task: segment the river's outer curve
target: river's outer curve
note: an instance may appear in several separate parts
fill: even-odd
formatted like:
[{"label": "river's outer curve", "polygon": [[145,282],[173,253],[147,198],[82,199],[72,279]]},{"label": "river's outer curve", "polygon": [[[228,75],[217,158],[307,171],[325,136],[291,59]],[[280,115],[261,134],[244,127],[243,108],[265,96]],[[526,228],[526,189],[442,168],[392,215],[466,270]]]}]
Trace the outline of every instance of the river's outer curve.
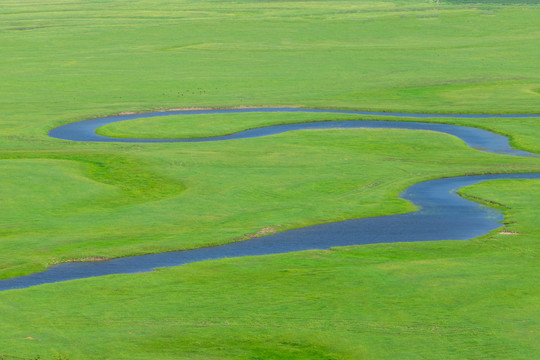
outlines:
[{"label": "river's outer curve", "polygon": [[[499,211],[459,197],[455,192],[460,188],[487,180],[506,179],[540,179],[540,173],[524,174],[501,174],[455,177],[427,181],[415,184],[404,191],[400,197],[414,203],[421,210],[405,214],[357,219],[319,225],[287,231],[264,237],[208,248],[121,258],[100,262],[65,263],[53,266],[43,272],[0,281],[0,290],[20,289],[42,284],[106,275],[145,272],[161,267],[177,266],[193,262],[233,257],[274,254],[305,250],[328,249],[333,247],[382,243],[446,240],[465,240],[480,236],[499,227],[503,217]],[[440,124],[375,121],[366,126],[386,124],[377,128],[408,128],[399,125],[420,124],[445,127],[434,129],[421,129],[445,132],[459,137],[470,145],[481,138],[481,150],[514,155],[529,156],[533,154],[512,149],[504,137],[479,129]],[[128,141],[132,139],[108,139],[95,135],[95,129],[108,123],[144,117],[201,113],[201,111],[185,111],[148,114],[141,114],[84,121],[60,127],[50,132],[53,137],[78,141]],[[230,137],[196,139],[196,141],[212,141],[234,139]],[[255,109],[219,110],[220,113],[256,111]],[[309,111],[313,110],[277,108],[277,111]],[[324,129],[333,127],[334,122],[325,122]],[[268,135],[300,128],[272,131]],[[371,113],[344,111],[343,113],[375,114]],[[358,124],[350,127],[340,126],[336,128],[357,128]],[[479,115],[479,117],[495,117],[496,115]],[[434,115],[408,114],[429,117]],[[475,117],[475,115],[463,115],[460,117]],[[275,126],[252,130],[271,129]],[[219,111],[213,110],[203,113],[215,113]],[[145,139],[133,139],[144,143]],[[184,140],[164,140],[168,142]],[[348,121],[336,123],[352,123]],[[293,124],[297,126],[306,124]]]}]

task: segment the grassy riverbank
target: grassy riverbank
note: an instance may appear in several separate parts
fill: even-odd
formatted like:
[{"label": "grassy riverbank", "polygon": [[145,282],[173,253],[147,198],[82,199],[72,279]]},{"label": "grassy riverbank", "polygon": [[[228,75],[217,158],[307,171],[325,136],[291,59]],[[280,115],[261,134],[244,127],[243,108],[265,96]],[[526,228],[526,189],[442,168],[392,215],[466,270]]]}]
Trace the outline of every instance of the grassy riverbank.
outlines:
[{"label": "grassy riverbank", "polygon": [[[14,153],[13,158],[0,161],[2,190],[8,201],[3,204],[9,226],[3,227],[4,237],[0,245],[6,261],[0,275],[4,277],[23,272],[39,270],[50,264],[74,259],[103,258],[203,247],[235,241],[264,229],[278,231],[320,223],[360,217],[375,216],[411,211],[413,207],[405,201],[396,198],[399,192],[414,183],[432,178],[476,173],[540,171],[540,159],[493,155],[468,148],[461,140],[448,135],[430,132],[370,129],[349,131],[310,131],[290,133],[266,138],[217,143],[146,145],[129,151],[126,155],[113,157],[87,152],[83,155],[84,163],[77,162],[76,154],[48,154],[40,159],[25,159],[29,154]],[[114,151],[121,145],[94,145]]]},{"label": "grassy riverbank", "polygon": [[25,356],[39,354],[50,359],[54,354],[64,354],[73,359],[111,358],[118,359],[143,359],[151,357],[163,359],[409,359],[430,358],[453,359],[533,359],[540,355],[536,340],[538,327],[538,277],[536,269],[540,234],[537,224],[540,206],[537,195],[540,190],[540,181],[499,181],[472,187],[465,193],[503,204],[509,224],[504,231],[520,233],[508,235],[496,233],[470,242],[445,242],[388,244],[252,258],[224,260],[194,264],[147,274],[90,279],[68,283],[48,285],[28,290],[0,293],[1,338],[0,347]]},{"label": "grassy riverbank", "polygon": [[540,118],[498,118],[480,119],[446,118],[430,118],[418,119],[407,117],[389,117],[341,114],[267,113],[247,113],[243,114],[184,115],[130,120],[107,125],[97,129],[97,133],[101,135],[116,138],[150,138],[154,139],[175,138],[195,138],[225,135],[259,127],[302,122],[352,120],[385,120],[434,122],[481,128],[503,135],[509,138],[513,147],[533,152],[540,152],[540,144],[538,140],[540,133]]},{"label": "grassy riverbank", "polygon": [[[190,107],[281,106],[391,111],[455,113],[540,113],[540,6],[495,2],[471,5],[458,0],[437,5],[429,1],[212,2],[208,1],[29,1],[0,0],[0,111],[0,278],[38,271],[51,264],[75,259],[93,259],[198,247],[238,240],[262,230],[281,230],[323,222],[411,211],[412,206],[396,197],[407,186],[425,179],[474,173],[540,171],[540,160],[487,154],[470,149],[452,136],[426,132],[369,130],[296,132],[267,138],[208,144],[123,144],[77,143],[47,138],[47,131],[61,124],[123,112]],[[539,214],[536,182],[511,182],[475,188],[471,195],[507,204],[519,235],[496,235],[468,243],[398,244],[199,264],[142,275],[86,280],[0,294],[0,352],[26,358],[40,353],[44,359],[63,353],[75,359],[260,358],[382,358],[534,358],[539,354],[532,337],[538,318],[531,307],[538,295],[532,286],[533,262],[540,235],[534,225]],[[139,136],[196,136],[230,132],[272,123],[321,120],[323,116],[275,114],[266,116],[212,117],[142,121],[101,129],[119,135],[134,132]],[[529,151],[540,151],[540,119],[432,120],[489,129],[510,136],[513,144]]]}]

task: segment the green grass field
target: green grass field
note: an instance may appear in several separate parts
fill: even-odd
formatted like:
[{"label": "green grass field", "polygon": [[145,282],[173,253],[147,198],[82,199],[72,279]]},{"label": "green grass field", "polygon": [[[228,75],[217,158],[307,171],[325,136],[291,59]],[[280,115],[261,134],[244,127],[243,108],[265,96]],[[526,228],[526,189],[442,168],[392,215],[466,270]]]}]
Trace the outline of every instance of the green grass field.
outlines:
[{"label": "green grass field", "polygon": [[538,277],[532,270],[537,268],[540,232],[537,225],[538,214],[529,210],[539,207],[540,181],[500,181],[474,187],[466,193],[501,203],[509,207],[505,212],[513,224],[504,229],[522,233],[518,235],[493,234],[470,242],[452,241],[442,242],[387,244],[271,256],[197,263],[148,274],[112,276],[1,293],[2,347],[16,354],[62,354],[74,359],[110,358],[115,359],[420,359],[533,359],[538,353]]},{"label": "green grass field", "polygon": [[[27,2],[0,0],[0,202],[0,279],[40,271],[49,265],[70,260],[97,259],[200,247],[236,241],[266,228],[275,231],[352,218],[400,213],[413,210],[412,205],[396,197],[405,187],[426,179],[475,173],[540,172],[540,159],[493,155],[472,150],[450,135],[402,130],[304,131],[263,138],[217,143],[167,144],[76,143],[48,138],[47,132],[60,124],[119,113],[195,107],[281,106],[436,113],[540,113],[540,8],[535,1],[429,1],[162,1],[71,1]],[[0,293],[0,356],[83,359],[527,359],[539,358],[538,325],[537,255],[540,239],[538,181],[497,181],[465,189],[466,195],[504,204],[508,223],[505,234],[496,232],[474,241],[380,245],[193,264],[146,274],[91,279]],[[375,118],[326,114],[290,114],[284,113],[174,117],[132,121],[101,127],[100,133],[115,137],[193,137],[219,135],[265,125],[309,121]],[[425,120],[479,127],[508,136],[515,147],[540,153],[540,119],[432,119]]]}]

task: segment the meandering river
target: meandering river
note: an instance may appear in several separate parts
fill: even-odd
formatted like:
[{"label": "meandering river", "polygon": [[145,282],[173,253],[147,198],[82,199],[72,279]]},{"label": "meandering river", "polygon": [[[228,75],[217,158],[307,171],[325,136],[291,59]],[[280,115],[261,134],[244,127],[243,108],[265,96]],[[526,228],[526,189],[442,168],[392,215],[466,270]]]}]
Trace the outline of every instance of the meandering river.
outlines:
[{"label": "meandering river", "polygon": [[[245,256],[264,255],[319,249],[328,249],[332,247],[381,243],[447,240],[466,240],[480,236],[499,227],[503,217],[499,211],[462,198],[455,193],[460,188],[487,180],[506,179],[540,179],[540,173],[523,174],[499,174],[445,178],[418,183],[405,190],[399,197],[413,202],[421,210],[405,214],[357,219],[319,225],[287,231],[264,237],[213,247],[190,250],[121,258],[100,262],[65,263],[53,266],[43,272],[0,281],[0,291],[24,288],[44,284],[105,275],[147,272],[160,267],[176,266],[199,261]],[[330,110],[284,108],[264,108],[258,109],[202,110],[160,112],[117,116],[88,120],[62,126],[52,130],[49,135],[56,138],[75,141],[156,142],[187,142],[220,141],[267,136],[295,130],[372,128],[426,130],[437,131],[457,136],[469,146],[482,151],[518,156],[538,156],[534,154],[510,148],[507,138],[487,131],[468,127],[432,123],[385,121],[329,121],[273,126],[243,131],[235,134],[209,138],[191,139],[114,139],[96,135],[95,130],[101,126],[115,122],[141,118],[147,118],[172,115],[261,112],[318,112],[423,118],[432,117],[486,118],[495,117],[540,117],[540,115],[459,115],[384,113]]]}]

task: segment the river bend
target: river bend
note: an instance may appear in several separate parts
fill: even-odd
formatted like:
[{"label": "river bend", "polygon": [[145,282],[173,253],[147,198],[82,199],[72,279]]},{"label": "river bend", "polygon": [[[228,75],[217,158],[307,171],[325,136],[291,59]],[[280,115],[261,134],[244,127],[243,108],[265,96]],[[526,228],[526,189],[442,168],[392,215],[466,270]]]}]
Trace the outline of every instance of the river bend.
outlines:
[{"label": "river bend", "polygon": [[[328,249],[332,247],[384,243],[448,240],[466,240],[483,235],[499,227],[504,216],[497,210],[462,198],[455,192],[460,188],[488,180],[507,179],[540,179],[540,173],[523,174],[500,174],[456,177],[431,180],[415,184],[401,193],[400,197],[414,203],[420,210],[405,214],[356,219],[301,228],[249,240],[213,247],[182,251],[119,258],[107,261],[66,263],[53,266],[42,272],[0,281],[0,291],[24,288],[44,284],[106,275],[148,272],[156,268],[176,266],[199,261],[248,256],[277,254],[303,250]],[[316,110],[288,108],[266,108],[262,109],[179,111],[117,116],[83,121],[58,127],[49,133],[51,137],[75,141],[153,142],[192,142],[229,140],[267,136],[295,130],[318,129],[384,128],[440,131],[459,137],[471,147],[484,151],[517,156],[538,156],[534,154],[510,148],[507,138],[484,130],[460,126],[414,122],[368,121],[332,121],[274,126],[244,131],[236,134],[204,139],[118,139],[104,137],[94,134],[98,127],[115,122],[141,118],[175,115],[253,112],[257,111],[322,112],[385,116],[485,118],[490,117],[536,117],[540,115],[451,115],[380,113],[331,110]]]}]

